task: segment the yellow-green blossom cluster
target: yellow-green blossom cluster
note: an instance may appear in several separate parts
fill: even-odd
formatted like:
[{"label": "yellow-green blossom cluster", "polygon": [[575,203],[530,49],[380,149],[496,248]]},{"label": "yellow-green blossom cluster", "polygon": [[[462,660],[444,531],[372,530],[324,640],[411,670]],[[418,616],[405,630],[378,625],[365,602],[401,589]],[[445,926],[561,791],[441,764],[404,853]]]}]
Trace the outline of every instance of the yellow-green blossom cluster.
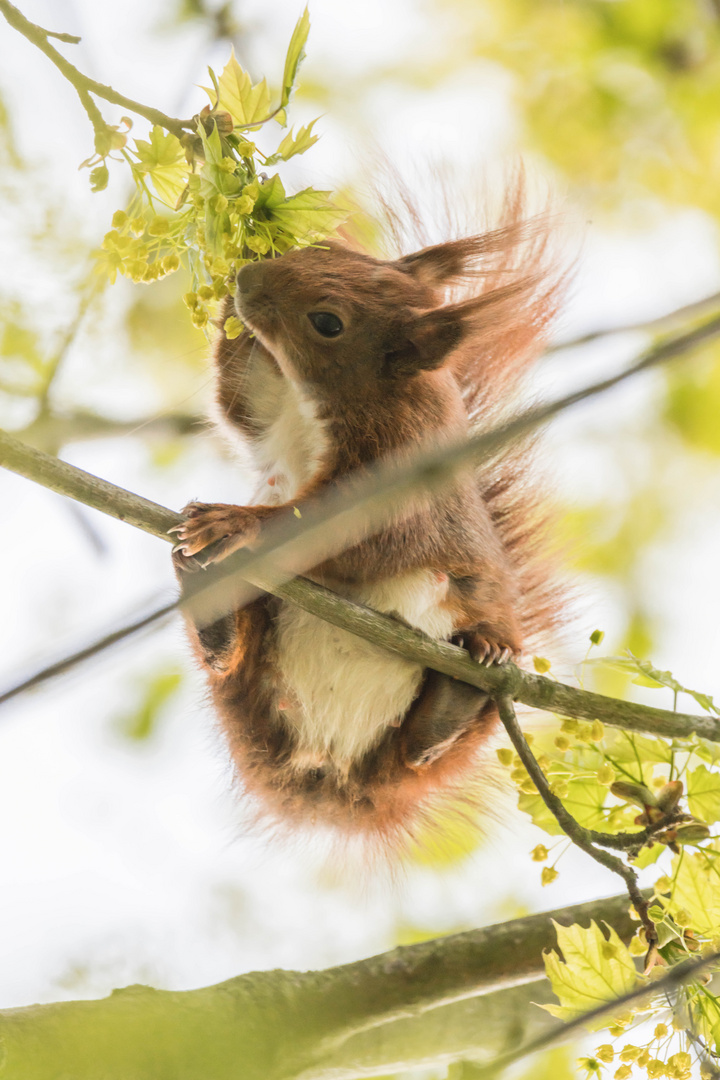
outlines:
[{"label": "yellow-green blossom cluster", "polygon": [[[233,289],[236,272],[245,262],[316,242],[333,232],[347,215],[332,203],[329,192],[308,189],[288,196],[278,175],[267,175],[267,167],[307,151],[317,140],[312,123],[284,136],[274,154],[263,155],[246,134],[273,120],[285,125],[285,113],[310,26],[306,11],[299,21],[288,48],[279,107],[273,109],[265,79],[254,85],[233,54],[218,79],[211,70],[212,88],[207,91],[211,101],[194,119],[195,132],[188,131],[182,138],[156,125],[147,140],[135,139],[133,148],[123,145],[121,153],[130,166],[137,189],[127,211],[117,211],[98,257],[98,268],[114,281],[118,273],[135,282],[150,283],[184,266],[190,272],[191,288],[184,297],[194,325],[204,329],[213,318],[219,302]],[[234,315],[224,321],[228,337],[235,337],[243,330]]]}]

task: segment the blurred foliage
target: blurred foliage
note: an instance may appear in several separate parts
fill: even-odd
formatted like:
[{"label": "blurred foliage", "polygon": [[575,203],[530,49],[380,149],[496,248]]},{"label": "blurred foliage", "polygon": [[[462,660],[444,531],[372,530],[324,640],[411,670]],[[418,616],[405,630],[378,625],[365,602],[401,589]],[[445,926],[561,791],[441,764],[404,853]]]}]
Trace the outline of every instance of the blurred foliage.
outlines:
[{"label": "blurred foliage", "polygon": [[717,104],[720,94],[720,19],[712,4],[686,0],[510,0],[453,0],[450,6],[463,30],[452,37],[456,64],[479,58],[492,60],[515,74],[514,93],[529,145],[558,167],[573,181],[589,189],[594,202],[617,210],[620,200],[642,194],[684,205],[692,204],[720,217],[720,193],[716,180],[720,163],[720,143],[717,126]]},{"label": "blurred foliage", "polygon": [[116,719],[115,728],[125,737],[133,741],[142,742],[151,739],[156,733],[165,709],[176,695],[182,683],[182,672],[173,668],[157,671],[142,681],[137,688],[138,702],[134,708]]},{"label": "blurred foliage", "polygon": [[720,347],[706,351],[701,360],[673,369],[668,375],[668,391],[664,408],[664,418],[689,448],[715,456],[720,456]]}]

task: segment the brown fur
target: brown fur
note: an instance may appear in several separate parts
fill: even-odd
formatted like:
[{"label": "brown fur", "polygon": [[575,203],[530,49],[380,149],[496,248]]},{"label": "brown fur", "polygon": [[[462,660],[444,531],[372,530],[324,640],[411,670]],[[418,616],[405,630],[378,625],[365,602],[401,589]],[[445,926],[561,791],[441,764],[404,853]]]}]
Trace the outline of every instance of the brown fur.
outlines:
[{"label": "brown fur", "polygon": [[[527,369],[537,355],[557,305],[561,280],[549,270],[547,227],[542,221],[523,220],[520,197],[511,197],[498,230],[438,245],[395,260],[376,260],[337,241],[244,267],[238,277],[237,311],[249,329],[232,342],[220,334],[214,352],[219,410],[251,447],[260,446],[274,418],[259,406],[258,388],[288,379],[300,386],[324,432],[322,457],[288,503],[247,507],[191,505],[176,561],[181,576],[200,558],[217,558],[258,538],[262,521],[385,459],[457,439],[494,424],[512,412]],[[266,596],[201,633],[191,629],[242,783],[266,817],[281,823],[328,824],[346,835],[359,833],[393,846],[441,795],[455,796],[477,774],[479,753],[496,724],[496,712],[484,694],[428,671],[415,700],[398,726],[390,726],[371,749],[343,771],[329,761],[300,767],[294,758],[295,735],[283,712],[276,664],[278,599]],[[542,501],[528,488],[528,452],[517,445],[473,473],[464,472],[439,495],[419,497],[375,535],[366,537],[314,569],[313,578],[339,591],[420,570],[448,576],[443,607],[452,614],[453,637],[480,660],[501,661],[549,629],[558,618],[559,605],[549,563],[541,551]],[[322,337],[307,318],[313,312],[331,312],[343,321],[338,337]]]}]

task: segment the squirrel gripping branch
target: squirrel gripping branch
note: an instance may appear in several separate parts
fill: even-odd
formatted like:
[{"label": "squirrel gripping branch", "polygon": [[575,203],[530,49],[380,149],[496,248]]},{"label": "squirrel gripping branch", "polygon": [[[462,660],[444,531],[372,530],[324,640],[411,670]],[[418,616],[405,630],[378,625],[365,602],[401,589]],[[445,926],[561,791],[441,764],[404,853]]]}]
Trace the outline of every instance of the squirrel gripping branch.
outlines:
[{"label": "squirrel gripping branch", "polygon": [[[549,256],[549,231],[545,219],[524,219],[521,193],[509,196],[501,226],[493,231],[428,247],[395,260],[378,260],[337,240],[242,266],[234,300],[227,300],[224,318],[236,312],[246,329],[236,340],[218,334],[213,356],[220,423],[250,454],[260,480],[250,506],[189,503],[173,556],[179,578],[258,540],[265,522],[296,507],[350,475],[491,426],[512,411],[557,307],[562,281]],[[189,628],[241,780],[265,820],[285,825],[328,825],[344,836],[359,835],[393,850],[441,801],[462,796],[482,802],[482,750],[498,721],[495,706],[481,691],[384,651],[267,594],[204,629]],[[543,506],[530,480],[528,449],[514,446],[475,470],[466,470],[438,494],[421,493],[381,529],[312,569],[310,577],[343,596],[399,618],[430,635],[462,645],[479,664],[503,664],[551,629],[561,611],[550,562],[542,553]]]}]

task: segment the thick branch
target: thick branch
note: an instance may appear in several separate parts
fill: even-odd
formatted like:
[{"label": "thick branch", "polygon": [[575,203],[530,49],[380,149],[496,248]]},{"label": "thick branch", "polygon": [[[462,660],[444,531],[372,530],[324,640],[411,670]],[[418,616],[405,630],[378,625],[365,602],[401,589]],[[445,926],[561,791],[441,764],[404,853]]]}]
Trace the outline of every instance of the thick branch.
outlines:
[{"label": "thick branch", "polygon": [[[509,1047],[525,1034],[519,1017],[537,1034],[533,1013],[546,1031],[550,1022],[527,1008],[529,1001],[548,1000],[544,986],[533,986],[531,994],[507,989],[543,977],[542,951],[556,944],[551,919],[565,925],[592,920],[609,922],[626,942],[635,930],[625,895],[546,913],[403,948],[349,965],[308,973],[279,971],[248,974],[208,988],[181,993],[132,986],[100,1001],[62,1003],[0,1012],[4,1074],[16,1080],[50,1080],[71,1074],[74,1080],[119,1080],[170,1077],[174,1080],[227,1080],[237,1077],[241,1061],[243,1080],[286,1080],[291,1077],[344,1078],[363,1076],[433,1060],[482,1055],[487,1058]],[[503,1009],[512,1017],[513,1025],[503,1023]],[[477,1009],[469,1003],[482,994]],[[520,1008],[512,1007],[513,998],[519,996]]]},{"label": "thick branch", "polygon": [[49,43],[47,31],[31,22],[8,0],[0,0],[0,10],[9,24],[45,54],[76,89],[96,131],[104,129],[105,124],[96,106],[90,97],[90,93],[143,117],[179,137],[187,130],[194,130],[193,120],[180,120],[169,116],[157,109],[146,106],[83,74]]},{"label": "thick branch", "polygon": [[[331,508],[281,526],[281,535],[270,529],[262,553],[239,552],[219,566],[234,576],[241,574],[252,584],[230,588],[228,578],[207,574],[216,584],[205,591],[215,593],[207,618],[216,618],[217,604],[234,606],[256,594],[258,588],[273,593],[338,626],[395,653],[489,691],[493,696],[506,695],[530,706],[581,719],[597,719],[622,728],[680,737],[696,733],[709,740],[720,741],[720,719],[677,713],[615,699],[561,684],[510,665],[487,668],[472,661],[465,651],[446,642],[435,641],[391,618],[342,598],[319,585],[301,578],[283,581],[283,568],[302,555],[312,563],[330,535],[336,540],[347,520],[342,501],[334,496],[320,504]],[[0,433],[0,465],[168,541],[168,530],[181,520],[180,515],[19,442],[5,433]],[[111,635],[111,643],[154,621],[151,614]],[[0,695],[0,702],[45,679],[44,672]],[[82,660],[105,647],[105,640],[75,655]],[[181,605],[179,601],[159,609],[154,618],[163,618]],[[66,662],[44,671],[55,674],[72,666],[73,657]]]}]

